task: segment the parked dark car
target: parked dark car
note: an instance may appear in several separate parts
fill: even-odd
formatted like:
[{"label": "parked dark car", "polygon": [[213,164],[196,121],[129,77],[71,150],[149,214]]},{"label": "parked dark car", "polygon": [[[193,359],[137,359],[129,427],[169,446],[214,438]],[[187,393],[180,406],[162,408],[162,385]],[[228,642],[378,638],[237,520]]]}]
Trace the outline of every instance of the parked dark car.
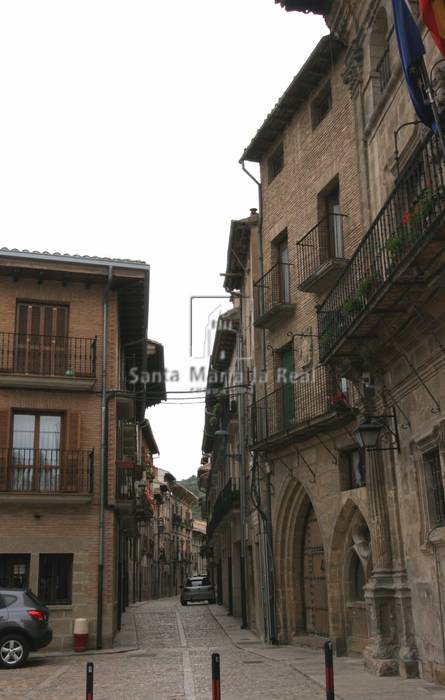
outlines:
[{"label": "parked dark car", "polygon": [[0,668],[12,669],[22,666],[26,661],[30,651],[35,651],[48,645],[52,639],[52,630],[48,624],[49,612],[46,606],[42,604],[30,590],[7,588],[0,588]]},{"label": "parked dark car", "polygon": [[195,576],[187,579],[186,580],[182,589],[180,598],[181,604],[185,606],[188,602],[207,601],[213,605],[215,602],[215,592],[214,587],[207,576]]}]

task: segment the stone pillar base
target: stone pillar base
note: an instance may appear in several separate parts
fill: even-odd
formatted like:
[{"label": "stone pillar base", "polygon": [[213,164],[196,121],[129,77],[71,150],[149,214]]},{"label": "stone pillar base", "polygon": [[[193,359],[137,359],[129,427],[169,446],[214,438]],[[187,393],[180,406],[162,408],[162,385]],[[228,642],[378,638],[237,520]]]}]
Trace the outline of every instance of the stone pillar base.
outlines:
[{"label": "stone pillar base", "polygon": [[365,595],[368,613],[369,643],[364,652],[364,663],[367,670],[380,676],[392,676],[399,675],[404,678],[413,678],[419,676],[419,668],[412,620],[410,591],[407,582],[405,571],[387,571],[381,570],[373,573],[369,583],[365,589]]},{"label": "stone pillar base", "polygon": [[364,660],[365,670],[378,676],[399,676],[405,679],[416,678],[419,676],[419,665],[417,661],[406,661],[398,659],[380,659],[368,656],[365,651]]},{"label": "stone pillar base", "polygon": [[399,676],[399,662],[395,659],[380,659],[367,655],[365,650],[364,657],[364,665],[366,670],[378,676]]}]

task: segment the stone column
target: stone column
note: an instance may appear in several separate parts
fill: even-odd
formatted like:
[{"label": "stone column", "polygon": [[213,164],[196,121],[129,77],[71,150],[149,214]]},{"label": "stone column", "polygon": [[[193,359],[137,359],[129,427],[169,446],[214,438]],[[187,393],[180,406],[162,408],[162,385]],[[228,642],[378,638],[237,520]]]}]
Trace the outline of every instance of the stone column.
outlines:
[{"label": "stone column", "polygon": [[365,665],[367,669],[381,675],[401,675],[405,677],[412,677],[418,675],[418,666],[413,627],[410,591],[405,570],[394,570],[392,558],[390,523],[386,496],[387,480],[385,476],[385,468],[390,468],[384,464],[383,453],[379,451],[368,451],[367,456],[367,475],[373,567],[373,573],[365,589],[365,598],[367,606],[368,626],[370,641],[364,652]]}]

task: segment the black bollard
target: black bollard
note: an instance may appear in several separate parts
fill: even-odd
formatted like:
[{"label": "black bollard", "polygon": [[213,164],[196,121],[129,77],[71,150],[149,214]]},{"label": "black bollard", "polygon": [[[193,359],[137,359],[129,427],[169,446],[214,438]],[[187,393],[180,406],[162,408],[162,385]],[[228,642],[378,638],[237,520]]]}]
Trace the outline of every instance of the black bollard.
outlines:
[{"label": "black bollard", "polygon": [[217,653],[213,653],[212,656],[212,700],[221,700],[220,670],[220,655]]},{"label": "black bollard", "polygon": [[333,656],[333,645],[332,641],[327,641],[324,646],[325,658],[326,684],[326,700],[335,700],[334,685],[334,679]]},{"label": "black bollard", "polygon": [[88,661],[86,669],[86,700],[93,700],[93,694],[94,672],[94,664]]}]

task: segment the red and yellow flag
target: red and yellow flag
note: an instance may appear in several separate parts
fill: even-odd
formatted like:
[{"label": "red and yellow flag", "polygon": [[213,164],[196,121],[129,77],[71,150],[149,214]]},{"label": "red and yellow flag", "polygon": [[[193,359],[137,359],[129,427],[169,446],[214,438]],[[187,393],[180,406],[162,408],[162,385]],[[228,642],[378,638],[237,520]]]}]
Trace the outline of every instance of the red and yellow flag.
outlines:
[{"label": "red and yellow flag", "polygon": [[433,38],[433,39],[442,55],[445,56],[445,0],[419,0],[420,13],[424,23],[429,29]]}]

